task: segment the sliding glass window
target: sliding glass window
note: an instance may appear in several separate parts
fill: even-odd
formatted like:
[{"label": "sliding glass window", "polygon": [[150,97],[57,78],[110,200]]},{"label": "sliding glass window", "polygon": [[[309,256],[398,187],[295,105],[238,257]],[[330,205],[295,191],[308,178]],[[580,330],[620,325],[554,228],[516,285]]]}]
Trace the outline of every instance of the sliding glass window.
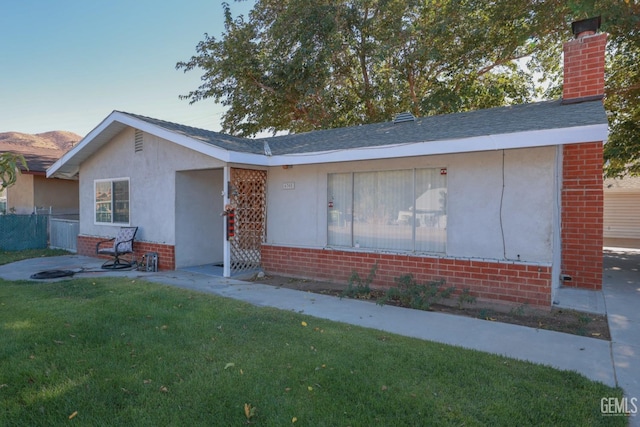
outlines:
[{"label": "sliding glass window", "polygon": [[328,245],[335,246],[419,252],[429,252],[442,253],[446,252],[447,194],[446,169],[407,169],[403,170],[328,174]]}]

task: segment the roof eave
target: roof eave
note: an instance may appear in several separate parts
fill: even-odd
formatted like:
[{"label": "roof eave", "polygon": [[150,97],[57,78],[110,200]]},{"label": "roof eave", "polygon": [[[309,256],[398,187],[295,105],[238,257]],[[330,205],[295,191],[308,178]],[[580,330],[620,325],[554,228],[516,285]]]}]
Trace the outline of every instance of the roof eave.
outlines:
[{"label": "roof eave", "polygon": [[229,161],[231,152],[216,146],[202,142],[182,134],[174,132],[122,112],[114,111],[106,118],[73,148],[47,169],[47,177],[72,178],[78,174],[81,163],[94,153],[118,133],[128,126],[167,140],[187,148],[197,151],[225,162]]},{"label": "roof eave", "polygon": [[247,164],[257,166],[274,166],[325,163],[448,154],[561,145],[595,141],[606,141],[608,134],[608,127],[606,123],[562,128],[477,136],[468,138],[425,141],[369,147],[280,155],[267,156],[260,154],[226,150],[179,133],[174,132],[122,112],[114,111],[75,146],[47,169],[47,177],[70,178],[77,176],[81,163],[127,126],[135,128],[228,163]]},{"label": "roof eave", "polygon": [[[53,164],[47,170],[47,178],[55,177],[68,179],[77,175],[79,171],[80,162],[76,160],[81,153],[88,151],[94,152],[99,147],[95,147],[95,143],[92,144],[107,128],[115,122],[115,119],[119,113],[114,111],[108,116],[71,149],[62,156]],[[90,149],[94,146],[93,150]],[[75,162],[71,162],[75,159]]]},{"label": "roof eave", "polygon": [[281,155],[274,155],[268,159],[268,166],[296,165],[382,159],[434,155],[451,154],[508,149],[529,148],[601,141],[606,141],[608,137],[608,124],[598,124],[582,126],[490,135],[458,139],[452,139],[433,141],[425,141],[410,143],[329,151]]}]

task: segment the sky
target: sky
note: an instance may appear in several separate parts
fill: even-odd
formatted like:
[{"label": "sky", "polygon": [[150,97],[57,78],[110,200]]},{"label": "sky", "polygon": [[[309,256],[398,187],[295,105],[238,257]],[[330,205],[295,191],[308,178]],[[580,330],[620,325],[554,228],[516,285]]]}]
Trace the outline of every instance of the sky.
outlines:
[{"label": "sky", "polygon": [[[224,107],[209,99],[192,104],[179,98],[200,85],[201,70],[196,69],[187,73],[175,69],[176,62],[189,60],[196,52],[196,46],[206,33],[219,39],[224,30],[223,0],[0,0],[0,133],[10,131],[33,134],[57,130],[74,132],[84,137],[114,110],[123,111],[219,132]],[[246,15],[256,1],[250,0],[239,2],[228,0],[233,16]]]}]

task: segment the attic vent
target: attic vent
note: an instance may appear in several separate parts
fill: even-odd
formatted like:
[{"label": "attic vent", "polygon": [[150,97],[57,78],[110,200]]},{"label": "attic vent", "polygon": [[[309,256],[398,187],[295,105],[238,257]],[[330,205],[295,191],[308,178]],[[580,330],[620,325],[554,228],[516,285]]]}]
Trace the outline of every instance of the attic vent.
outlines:
[{"label": "attic vent", "polygon": [[135,129],[135,134],[134,149],[135,153],[143,151],[143,132],[139,130]]},{"label": "attic vent", "polygon": [[404,112],[396,115],[393,122],[395,124],[407,122],[415,122],[415,117],[409,112]]}]

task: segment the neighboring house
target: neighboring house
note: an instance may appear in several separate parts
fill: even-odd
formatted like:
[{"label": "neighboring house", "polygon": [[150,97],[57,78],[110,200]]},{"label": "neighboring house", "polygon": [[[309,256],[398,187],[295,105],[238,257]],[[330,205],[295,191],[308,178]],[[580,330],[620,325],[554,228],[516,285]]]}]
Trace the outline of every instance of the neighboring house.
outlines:
[{"label": "neighboring house", "polygon": [[345,282],[354,270],[364,277],[376,262],[378,267],[374,285],[391,286],[397,276],[410,273],[419,281],[442,279],[461,290],[466,289],[480,299],[550,308],[554,290],[563,284],[588,289],[602,288],[602,146],[607,137],[607,120],[603,106],[605,34],[581,35],[566,44],[564,95],[562,100],[415,119],[405,113],[391,122],[252,140],[230,136],[122,112],[113,112],[48,170],[48,177],[80,178],[80,231],[78,253],[94,256],[96,241],[114,235],[121,224],[140,226],[135,247],[137,257],[148,251],[158,252],[161,270],[206,264],[222,264],[225,276],[259,265],[269,273]]},{"label": "neighboring house", "polygon": [[27,163],[27,169],[21,168],[21,172],[18,176],[15,184],[4,190],[0,197],[0,212],[17,214],[48,213],[61,216],[77,215],[79,210],[79,193],[77,180],[57,179],[47,179],[46,170],[68,150],[76,142],[82,138],[74,133],[58,131],[35,135],[31,135],[14,132],[0,133],[0,151],[5,152],[9,151],[23,155]]},{"label": "neighboring house", "polygon": [[640,177],[625,176],[621,179],[606,179],[604,183],[604,246],[615,247],[636,248],[640,249]]}]

